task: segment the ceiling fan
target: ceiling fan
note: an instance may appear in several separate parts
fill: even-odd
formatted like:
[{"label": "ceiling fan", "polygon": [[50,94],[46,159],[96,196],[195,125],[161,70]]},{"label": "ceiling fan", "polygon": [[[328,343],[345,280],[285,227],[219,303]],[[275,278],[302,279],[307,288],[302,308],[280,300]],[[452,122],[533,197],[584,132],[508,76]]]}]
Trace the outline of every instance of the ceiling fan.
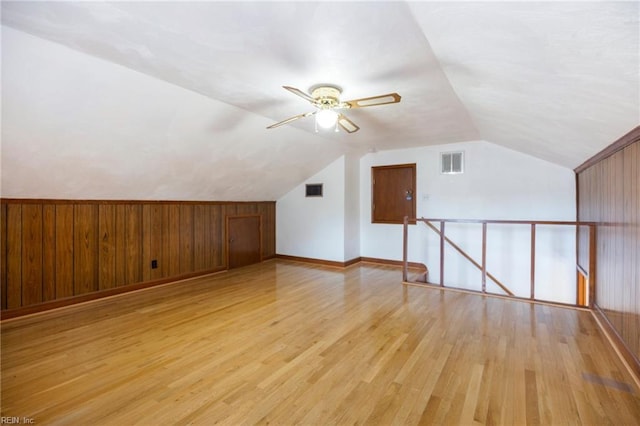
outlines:
[{"label": "ceiling fan", "polygon": [[318,109],[315,111],[309,112],[291,117],[267,127],[267,129],[275,128],[292,122],[299,119],[314,115],[316,119],[316,132],[319,127],[326,129],[334,128],[337,133],[339,126],[349,133],[353,133],[359,130],[359,127],[338,110],[357,108],[396,103],[400,102],[401,98],[397,93],[392,93],[347,101],[340,101],[341,88],[335,85],[321,84],[313,86],[309,89],[311,93],[310,95],[296,88],[288,86],[283,86],[283,88],[301,97],[309,102]]}]

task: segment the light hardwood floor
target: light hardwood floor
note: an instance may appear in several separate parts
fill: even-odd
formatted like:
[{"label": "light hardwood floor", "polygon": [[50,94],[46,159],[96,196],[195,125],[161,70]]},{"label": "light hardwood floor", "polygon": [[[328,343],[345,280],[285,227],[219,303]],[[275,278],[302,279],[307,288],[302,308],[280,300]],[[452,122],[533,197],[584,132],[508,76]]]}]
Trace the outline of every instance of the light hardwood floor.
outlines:
[{"label": "light hardwood floor", "polygon": [[357,264],[344,270],[276,260],[240,269],[2,323],[2,416],[30,417],[38,424],[102,425],[237,424],[489,424],[640,424],[640,396],[631,379],[588,312],[461,293],[401,285],[399,268]]}]

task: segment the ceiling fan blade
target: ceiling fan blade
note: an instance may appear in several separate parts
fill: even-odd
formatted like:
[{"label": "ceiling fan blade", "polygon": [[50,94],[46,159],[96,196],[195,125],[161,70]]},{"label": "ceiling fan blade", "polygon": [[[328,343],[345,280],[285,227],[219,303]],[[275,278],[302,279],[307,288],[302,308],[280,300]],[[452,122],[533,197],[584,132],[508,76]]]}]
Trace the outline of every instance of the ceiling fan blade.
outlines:
[{"label": "ceiling fan blade", "polygon": [[288,86],[283,86],[283,88],[299,96],[312,103],[314,103],[315,99],[308,94],[296,88]]},{"label": "ceiling fan blade", "polygon": [[391,94],[382,95],[371,97],[352,100],[344,102],[344,103],[349,105],[350,108],[357,108],[388,104],[400,102],[401,96],[396,93],[389,93]]},{"label": "ceiling fan blade", "polygon": [[338,119],[337,121],[341,128],[347,132],[349,133],[353,133],[359,130],[359,127],[356,125],[350,120],[345,116],[343,114],[339,114]]},{"label": "ceiling fan blade", "polygon": [[301,114],[291,117],[267,127],[267,129],[270,129],[275,128],[302,118],[315,114],[315,110],[314,112],[310,112],[302,114]]}]

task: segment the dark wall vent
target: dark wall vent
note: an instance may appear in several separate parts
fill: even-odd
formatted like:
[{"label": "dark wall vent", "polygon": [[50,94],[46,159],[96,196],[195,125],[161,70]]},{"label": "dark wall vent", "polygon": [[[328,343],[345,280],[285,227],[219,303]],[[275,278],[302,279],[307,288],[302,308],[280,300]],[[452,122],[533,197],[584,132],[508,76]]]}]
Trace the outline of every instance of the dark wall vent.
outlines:
[{"label": "dark wall vent", "polygon": [[321,184],[306,184],[306,197],[323,197],[323,184],[319,183]]}]

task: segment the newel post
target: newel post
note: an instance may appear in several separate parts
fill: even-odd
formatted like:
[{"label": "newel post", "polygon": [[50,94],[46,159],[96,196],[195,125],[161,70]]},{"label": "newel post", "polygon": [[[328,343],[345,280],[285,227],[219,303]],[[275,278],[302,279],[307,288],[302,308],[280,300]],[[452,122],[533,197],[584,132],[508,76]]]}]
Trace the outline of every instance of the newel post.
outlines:
[{"label": "newel post", "polygon": [[407,257],[408,245],[408,216],[405,216],[403,222],[403,282],[408,282],[408,261]]}]

